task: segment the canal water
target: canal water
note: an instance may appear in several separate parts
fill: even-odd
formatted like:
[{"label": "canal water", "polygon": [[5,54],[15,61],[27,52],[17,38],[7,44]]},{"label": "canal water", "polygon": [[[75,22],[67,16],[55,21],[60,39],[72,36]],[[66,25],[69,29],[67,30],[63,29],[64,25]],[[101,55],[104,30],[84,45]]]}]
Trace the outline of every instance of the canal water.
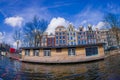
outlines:
[{"label": "canal water", "polygon": [[26,63],[20,62],[16,60],[13,60],[3,56],[0,56],[0,80],[120,80],[120,55],[115,55],[117,56],[112,56],[103,60],[95,62],[84,63],[70,64],[61,64],[63,65],[57,64],[48,65],[42,64],[38,64]]}]

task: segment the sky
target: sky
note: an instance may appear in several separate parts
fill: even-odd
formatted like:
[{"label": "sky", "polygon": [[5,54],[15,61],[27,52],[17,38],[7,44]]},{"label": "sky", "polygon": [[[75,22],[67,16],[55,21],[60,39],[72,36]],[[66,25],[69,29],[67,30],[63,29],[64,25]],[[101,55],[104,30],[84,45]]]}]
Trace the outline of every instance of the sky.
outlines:
[{"label": "sky", "polygon": [[[77,28],[82,25],[86,26],[89,24],[94,25],[92,26],[100,28],[104,26],[103,19],[105,14],[108,13],[120,14],[120,1],[118,0],[0,0],[0,39],[5,41],[9,43],[11,43],[12,39],[12,35],[15,29],[23,27],[24,23],[32,20],[33,16],[37,15],[40,19],[44,19],[48,21],[49,23],[47,30],[48,32],[52,32],[53,29],[58,25],[64,25],[65,27],[70,23],[71,23]],[[3,36],[1,35],[2,33],[3,35]]]}]

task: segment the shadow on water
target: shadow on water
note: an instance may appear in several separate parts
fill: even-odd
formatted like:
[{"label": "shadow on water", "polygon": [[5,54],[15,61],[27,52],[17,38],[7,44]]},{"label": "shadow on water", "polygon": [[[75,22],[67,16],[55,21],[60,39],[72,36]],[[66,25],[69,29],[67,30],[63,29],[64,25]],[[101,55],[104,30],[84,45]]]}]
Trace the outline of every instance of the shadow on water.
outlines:
[{"label": "shadow on water", "polygon": [[5,80],[120,80],[120,55],[115,55],[117,56],[112,56],[104,60],[95,62],[87,63],[69,64],[60,65],[56,64],[49,65],[41,64],[35,64],[19,62],[20,61],[10,59],[6,57],[0,56],[0,78],[4,79]]}]

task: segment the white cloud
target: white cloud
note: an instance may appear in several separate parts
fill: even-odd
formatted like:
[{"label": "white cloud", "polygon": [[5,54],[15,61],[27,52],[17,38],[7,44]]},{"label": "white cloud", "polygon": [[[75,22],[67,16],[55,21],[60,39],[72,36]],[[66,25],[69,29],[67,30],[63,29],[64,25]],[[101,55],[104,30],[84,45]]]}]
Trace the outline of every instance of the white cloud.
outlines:
[{"label": "white cloud", "polygon": [[[10,45],[15,48],[17,48],[17,44],[16,43],[18,42],[14,41],[13,36],[14,33],[13,32],[11,33],[0,32],[0,36],[2,33],[2,39],[1,37],[0,42],[4,42]],[[21,41],[19,41],[19,48],[21,45]]]},{"label": "white cloud", "polygon": [[83,20],[81,23],[82,25],[87,23],[87,20]]},{"label": "white cloud", "polygon": [[49,25],[48,26],[48,27],[45,32],[48,32],[48,34],[53,33],[54,35],[55,31],[55,28],[58,26],[62,26],[67,27],[69,23],[68,21],[63,18],[59,17],[57,18],[52,18],[52,20],[51,20]]},{"label": "white cloud", "polygon": [[103,13],[99,10],[101,9],[98,9],[96,10],[91,7],[92,6],[88,6],[86,7],[72,18],[74,18],[74,21],[73,21],[76,27],[77,26],[78,27],[80,25],[87,26],[89,24],[96,24],[100,21],[101,21],[103,17]]},{"label": "white cloud", "polygon": [[100,29],[106,28],[105,27],[105,23],[104,22],[100,22],[94,27]]},{"label": "white cloud", "polygon": [[9,17],[5,19],[4,23],[5,23],[13,27],[21,27],[23,23],[23,18],[18,16],[14,16],[16,17]]},{"label": "white cloud", "polygon": [[[0,43],[4,42],[11,45],[12,47],[17,48],[17,41],[14,41],[13,36],[14,33],[13,32],[9,33],[4,32],[0,32]],[[19,39],[19,48],[21,45],[21,41]]]},{"label": "white cloud", "polygon": [[5,37],[5,32],[0,32],[0,43],[4,41],[3,40]]}]

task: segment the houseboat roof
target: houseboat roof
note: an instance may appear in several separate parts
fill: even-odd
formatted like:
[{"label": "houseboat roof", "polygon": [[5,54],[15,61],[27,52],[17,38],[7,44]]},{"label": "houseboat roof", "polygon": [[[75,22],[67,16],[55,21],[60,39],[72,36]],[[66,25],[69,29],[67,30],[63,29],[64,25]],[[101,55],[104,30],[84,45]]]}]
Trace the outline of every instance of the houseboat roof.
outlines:
[{"label": "houseboat roof", "polygon": [[95,44],[90,44],[78,45],[68,45],[64,46],[66,45],[62,46],[47,46],[35,47],[21,47],[21,49],[46,49],[59,48],[72,48],[79,47],[83,47],[96,46],[104,45],[106,43],[97,43]]}]

